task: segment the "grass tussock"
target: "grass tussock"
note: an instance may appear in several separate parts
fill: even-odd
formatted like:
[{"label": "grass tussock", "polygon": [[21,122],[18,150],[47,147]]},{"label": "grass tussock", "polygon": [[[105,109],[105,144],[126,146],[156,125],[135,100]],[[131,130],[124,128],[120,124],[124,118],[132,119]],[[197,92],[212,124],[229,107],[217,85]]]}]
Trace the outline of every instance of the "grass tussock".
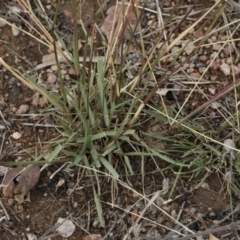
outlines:
[{"label": "grass tussock", "polygon": [[[81,166],[84,172],[94,181],[99,179],[103,175],[126,186],[121,178],[140,174],[144,175],[153,173],[139,170],[145,169],[151,160],[159,172],[169,169],[177,177],[168,196],[171,197],[180,178],[188,176],[190,180],[198,179],[195,189],[199,187],[213,171],[220,172],[224,177],[230,170],[233,181],[225,180],[239,196],[239,187],[234,178],[234,173],[239,173],[239,129],[238,92],[240,81],[234,74],[231,81],[222,90],[210,97],[202,91],[201,85],[212,64],[226,46],[231,46],[238,40],[234,38],[235,30],[231,30],[231,26],[239,24],[239,21],[229,23],[225,13],[227,4],[217,1],[201,15],[192,16],[190,10],[180,21],[173,16],[175,9],[166,16],[162,16],[160,9],[156,14],[160,28],[159,32],[151,51],[147,51],[146,35],[138,22],[138,35],[129,27],[125,16],[117,23],[114,35],[110,42],[102,35],[102,40],[105,44],[103,58],[95,55],[95,44],[92,40],[99,32],[99,26],[93,24],[91,31],[87,31],[83,22],[81,26],[84,33],[85,47],[81,56],[79,52],[79,29],[77,8],[73,8],[73,37],[72,52],[65,46],[54,27],[56,23],[56,17],[52,21],[42,12],[46,24],[44,26],[25,1],[19,1],[31,23],[22,18],[30,31],[22,30],[41,44],[53,49],[58,70],[58,77],[61,89],[59,93],[48,91],[31,78],[29,71],[22,69],[16,69],[11,66],[1,57],[0,63],[24,84],[42,96],[48,101],[59,136],[49,143],[47,149],[29,163],[52,164],[59,162],[67,162],[69,167]],[[221,47],[197,80],[193,81],[190,75],[185,72],[184,65],[202,49],[210,45],[207,40],[217,32],[225,32],[227,38],[219,43]],[[178,107],[167,106],[164,96],[159,96],[160,102],[158,106],[151,104],[158,91],[175,78],[186,78],[185,84],[189,91],[188,95]],[[221,124],[216,128],[210,124],[204,114],[210,106],[230,93],[234,96],[235,102],[235,111],[231,113],[220,108],[216,108],[217,114],[221,115]],[[137,74],[129,80],[126,76],[126,72],[133,67],[127,60],[129,49],[132,43],[141,54],[141,63],[137,65]],[[60,70],[60,65],[63,61],[77,73],[71,80],[71,84],[67,87]],[[100,222],[104,227],[104,221],[100,199],[101,189],[93,184],[94,198]],[[196,105],[195,109],[189,112],[186,107],[197,90],[201,95],[201,103]],[[151,132],[145,125],[154,121],[162,127],[160,131]],[[140,7],[133,1],[128,7],[133,11],[137,19],[140,18]],[[193,18],[197,19],[194,23],[186,27],[185,31],[180,31],[181,23]],[[166,167],[162,170],[156,163],[156,158],[166,163]],[[125,28],[129,30],[131,41],[125,41],[124,35]],[[235,145],[230,146],[223,140],[234,137]],[[136,171],[133,167],[133,161],[138,161],[141,167]],[[160,148],[148,141],[164,143],[164,147]],[[172,32],[167,31],[172,23],[177,23]],[[180,41],[185,41],[179,49],[173,50]],[[232,135],[221,136],[220,132],[230,131]],[[158,77],[155,72],[161,64],[161,73]],[[188,56],[183,53],[189,48],[193,48]],[[77,5],[76,1],[72,0],[73,7]],[[230,160],[233,152],[235,160]],[[179,61],[184,54],[185,60]],[[38,0],[38,6],[41,12],[41,6]],[[222,19],[221,25],[217,24]],[[153,204],[154,200],[148,200]],[[165,48],[162,43],[164,39]]]}]

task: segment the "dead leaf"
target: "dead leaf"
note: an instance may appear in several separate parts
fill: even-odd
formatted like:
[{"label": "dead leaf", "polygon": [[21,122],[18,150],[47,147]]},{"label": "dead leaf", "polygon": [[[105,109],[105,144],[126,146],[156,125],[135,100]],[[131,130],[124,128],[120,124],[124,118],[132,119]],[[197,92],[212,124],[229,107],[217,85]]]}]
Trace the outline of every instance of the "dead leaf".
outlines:
[{"label": "dead leaf", "polygon": [[55,190],[55,191],[59,190],[57,189],[62,186],[65,182],[65,180],[64,179],[60,179],[57,184]]},{"label": "dead leaf", "polygon": [[14,194],[14,199],[18,201],[19,202],[23,202],[25,197],[29,192],[36,184],[37,183],[39,178],[40,168],[38,165],[30,165],[32,166],[24,167],[19,167],[11,169],[8,171],[2,183],[3,189],[3,193],[4,197],[8,198],[12,198]]},{"label": "dead leaf", "polygon": [[[51,62],[56,60],[55,57],[55,53],[52,53],[44,55],[42,59],[42,63],[44,63]],[[60,54],[57,56],[59,61],[61,61],[63,58]]]},{"label": "dead leaf", "polygon": [[131,218],[134,222],[138,217],[139,213],[137,208],[134,208],[131,213]]},{"label": "dead leaf", "polygon": [[201,74],[198,72],[191,72],[189,75],[193,78],[197,78],[197,79],[201,77]]},{"label": "dead leaf", "polygon": [[[121,34],[124,29],[123,23],[125,22],[126,26],[126,29],[130,29],[133,31],[135,30],[138,22],[137,18],[132,8],[132,6],[124,6],[117,5],[110,7],[107,11],[107,16],[104,21],[100,28],[103,33],[105,34],[109,42],[117,36],[121,36]],[[120,31],[120,32],[117,31],[121,30]]]},{"label": "dead leaf", "polygon": [[13,194],[13,192],[15,185],[13,182],[10,182],[7,186],[3,188],[3,194],[4,198],[12,198]]},{"label": "dead leaf", "polygon": [[48,54],[44,55],[42,59],[42,63],[45,63],[46,62],[55,60],[55,54],[53,53]]},{"label": "dead leaf", "polygon": [[30,166],[25,168],[19,175],[16,180],[18,181],[18,185],[15,187],[14,192],[14,193],[18,194],[19,193],[24,195],[25,197],[29,192],[34,186],[35,186],[38,181],[40,174],[39,176],[40,171],[40,167],[37,165],[32,165]]},{"label": "dead leaf", "polygon": [[25,168],[23,167],[16,167],[18,168],[13,168],[8,171],[4,178],[2,182],[3,192],[3,196],[6,198],[11,198],[13,195],[13,191],[15,187],[15,184],[13,180],[17,177],[17,175]]},{"label": "dead leaf", "polygon": [[17,194],[19,195],[14,195],[14,198],[17,202],[22,203],[24,202],[24,195],[22,194]]}]

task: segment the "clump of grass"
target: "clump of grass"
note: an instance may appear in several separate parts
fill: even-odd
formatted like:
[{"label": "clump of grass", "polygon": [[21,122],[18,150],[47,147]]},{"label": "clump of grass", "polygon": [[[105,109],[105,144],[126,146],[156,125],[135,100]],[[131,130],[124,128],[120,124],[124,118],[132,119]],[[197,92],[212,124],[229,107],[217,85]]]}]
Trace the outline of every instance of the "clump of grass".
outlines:
[{"label": "clump of grass", "polygon": [[[47,30],[26,3],[22,2],[22,7],[28,11],[29,17],[34,24],[30,27],[34,33],[25,32],[41,43],[50,48],[54,49],[61,90],[60,94],[49,93],[35,82],[30,76],[27,71],[14,69],[1,58],[0,63],[23,83],[43,96],[53,108],[53,117],[60,136],[48,144],[48,149],[30,163],[45,164],[52,164],[58,162],[67,162],[69,167],[82,165],[87,175],[94,181],[100,178],[99,172],[100,170],[115,181],[123,175],[128,176],[136,174],[132,166],[132,158],[144,165],[151,159],[158,158],[168,163],[168,167],[177,177],[170,194],[171,196],[179,178],[184,175],[190,175],[192,179],[198,177],[205,172],[196,188],[203,182],[214,169],[224,168],[224,160],[222,156],[221,147],[225,144],[219,139],[214,139],[217,129],[210,132],[192,118],[229,92],[234,91],[240,85],[240,81],[235,79],[233,83],[229,85],[218,94],[210,99],[206,99],[205,103],[183,117],[180,114],[188,98],[178,111],[169,113],[162,98],[162,106],[160,110],[149,104],[158,89],[164,86],[172,76],[176,75],[181,67],[177,61],[179,57],[191,43],[195,43],[195,51],[204,46],[205,40],[215,32],[214,25],[224,11],[224,6],[216,3],[193,24],[171,41],[163,51],[156,51],[158,45],[166,35],[164,26],[150,54],[146,55],[144,38],[140,31],[140,47],[144,60],[136,77],[124,85],[122,80],[127,66],[124,61],[126,56],[122,56],[120,63],[118,58],[119,48],[123,47],[123,39],[120,35],[118,44],[108,43],[106,51],[106,58],[99,58],[94,62],[94,42],[89,40],[94,39],[97,28],[93,27],[91,33],[86,31],[83,23],[81,26],[86,34],[85,39],[89,43],[84,50],[84,56],[82,62],[79,61],[77,11],[73,6],[73,50],[72,54],[62,43],[63,50],[60,46],[61,40],[54,28]],[[191,31],[200,31],[209,23],[209,16],[214,10],[216,14],[211,17],[211,23],[205,35],[197,39],[191,39],[175,54],[169,52],[181,39],[188,38]],[[66,87],[60,71],[59,56],[77,72],[70,87]],[[141,131],[139,126],[143,125],[146,119],[153,119],[166,126],[162,132],[152,133]],[[173,56],[168,73],[157,80],[154,76],[154,69],[158,63]],[[100,223],[104,227],[104,221],[100,199],[101,189],[93,184],[93,192]],[[154,86],[149,92],[145,86],[144,91],[139,87],[142,76],[146,76],[146,82],[150,82],[150,77],[153,76]],[[156,141],[163,141],[167,147],[163,149],[154,148],[147,143],[146,138],[150,138]],[[238,109],[229,121],[226,117],[223,125],[228,125],[230,120],[238,123]],[[189,96],[199,87],[200,80],[204,77],[205,71],[192,89]],[[55,19],[52,23],[46,16],[49,26],[54,26]],[[76,7],[76,0],[71,3]],[[229,44],[230,39],[223,44]],[[47,153],[49,158],[44,159]],[[136,38],[133,34],[133,38],[137,42]],[[174,130],[177,134],[171,134]],[[202,24],[197,30],[195,28]],[[40,40],[41,35],[45,36]]]}]

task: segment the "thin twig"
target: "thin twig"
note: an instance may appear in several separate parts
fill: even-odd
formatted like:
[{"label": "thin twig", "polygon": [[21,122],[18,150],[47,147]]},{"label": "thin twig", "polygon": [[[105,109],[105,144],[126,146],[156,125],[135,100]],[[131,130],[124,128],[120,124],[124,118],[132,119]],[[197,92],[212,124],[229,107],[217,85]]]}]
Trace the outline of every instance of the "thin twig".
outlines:
[{"label": "thin twig", "polygon": [[138,224],[138,223],[142,218],[143,214],[144,215],[148,208],[149,208],[159,195],[160,193],[160,191],[157,191],[153,196],[145,207],[141,212],[141,213],[138,217],[133,225],[128,231],[125,235],[123,239],[124,240],[126,240],[129,235]]},{"label": "thin twig", "polygon": [[196,238],[196,237],[210,234],[222,231],[227,230],[239,229],[240,221],[238,221],[227,225],[212,229],[210,228],[204,231],[196,233],[197,234],[191,234],[184,237],[181,237],[177,239],[179,240],[189,240],[191,238]]},{"label": "thin twig", "polygon": [[[171,231],[161,240],[168,240],[172,238],[172,235],[176,234],[176,231],[179,231],[180,227],[180,225],[178,225],[172,230],[176,230],[175,231]],[[196,218],[196,219],[192,221],[186,225],[188,227],[193,224],[198,222],[199,220],[199,218]],[[204,216],[208,216],[206,215],[212,210],[211,208],[207,210],[208,211],[204,213]]]},{"label": "thin twig", "polygon": [[240,86],[240,79],[237,80],[237,81],[230,84],[222,90],[217,94],[211,98],[206,102],[197,108],[185,117],[184,118],[180,120],[175,124],[170,127],[170,130],[174,129],[180,125],[185,121],[200,111],[208,106],[212,103],[216,101],[231,91],[239,86]]},{"label": "thin twig", "polygon": [[240,210],[240,204],[238,204],[234,210],[235,211],[230,212],[227,216],[220,221],[218,221],[218,223],[212,226],[205,231],[199,233],[193,234],[183,237],[178,238],[178,240],[186,240],[192,238],[190,237],[195,237],[205,235],[210,233],[219,232],[217,231],[227,230],[233,228],[237,225],[239,225],[240,221],[236,222],[237,223],[232,223],[228,225],[216,228],[217,226],[221,224],[227,220],[234,214]]},{"label": "thin twig", "polygon": [[106,234],[102,239],[103,240],[107,239],[108,235],[111,233],[117,222],[117,216],[115,213],[114,217],[114,221],[111,225],[111,226],[109,230]]},{"label": "thin twig", "polygon": [[6,210],[6,209],[3,204],[1,200],[0,199],[0,204],[6,216],[6,218],[9,222],[10,218],[10,217]]},{"label": "thin twig", "polygon": [[6,120],[3,115],[1,109],[0,111],[0,115],[6,126],[9,132],[10,132],[10,128],[9,127],[10,123],[7,121]]}]

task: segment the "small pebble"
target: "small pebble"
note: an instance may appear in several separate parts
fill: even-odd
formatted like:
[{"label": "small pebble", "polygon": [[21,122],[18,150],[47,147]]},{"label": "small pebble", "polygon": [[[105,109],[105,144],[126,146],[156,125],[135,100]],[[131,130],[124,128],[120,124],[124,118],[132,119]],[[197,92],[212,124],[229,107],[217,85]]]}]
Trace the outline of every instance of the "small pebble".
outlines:
[{"label": "small pebble", "polygon": [[228,64],[224,63],[223,62],[220,66],[221,71],[226,75],[230,75],[230,66]]},{"label": "small pebble", "polygon": [[37,240],[37,236],[35,234],[31,233],[27,233],[26,235],[28,239],[29,240]]},{"label": "small pebble", "polygon": [[26,113],[29,109],[29,105],[25,104],[22,104],[18,109],[16,112],[18,114],[22,114]]},{"label": "small pebble", "polygon": [[215,51],[210,55],[210,59],[211,57],[212,59],[217,57],[218,53]]},{"label": "small pebble", "polygon": [[52,71],[56,72],[58,68],[57,65],[52,65],[51,68]]},{"label": "small pebble", "polygon": [[210,211],[209,213],[209,217],[213,219],[214,218],[216,217],[216,213],[214,211]]},{"label": "small pebble", "polygon": [[207,182],[203,182],[201,186],[203,188],[210,190],[210,187],[208,183]]},{"label": "small pebble", "polygon": [[12,135],[13,138],[16,139],[20,139],[22,136],[22,134],[18,132],[14,132]]},{"label": "small pebble", "polygon": [[189,75],[192,77],[196,78],[200,78],[201,76],[199,72],[191,72]]},{"label": "small pebble", "polygon": [[233,66],[233,70],[235,75],[239,75],[240,73],[240,68],[238,66],[234,65]]},{"label": "small pebble", "polygon": [[207,62],[208,58],[206,55],[201,55],[199,58],[200,60],[205,62],[206,60]]},{"label": "small pebble", "polygon": [[53,84],[56,82],[57,78],[54,74],[50,73],[48,76],[47,81],[48,83]]},{"label": "small pebble", "polygon": [[221,45],[219,44],[213,44],[213,50],[218,51],[221,49]]}]

